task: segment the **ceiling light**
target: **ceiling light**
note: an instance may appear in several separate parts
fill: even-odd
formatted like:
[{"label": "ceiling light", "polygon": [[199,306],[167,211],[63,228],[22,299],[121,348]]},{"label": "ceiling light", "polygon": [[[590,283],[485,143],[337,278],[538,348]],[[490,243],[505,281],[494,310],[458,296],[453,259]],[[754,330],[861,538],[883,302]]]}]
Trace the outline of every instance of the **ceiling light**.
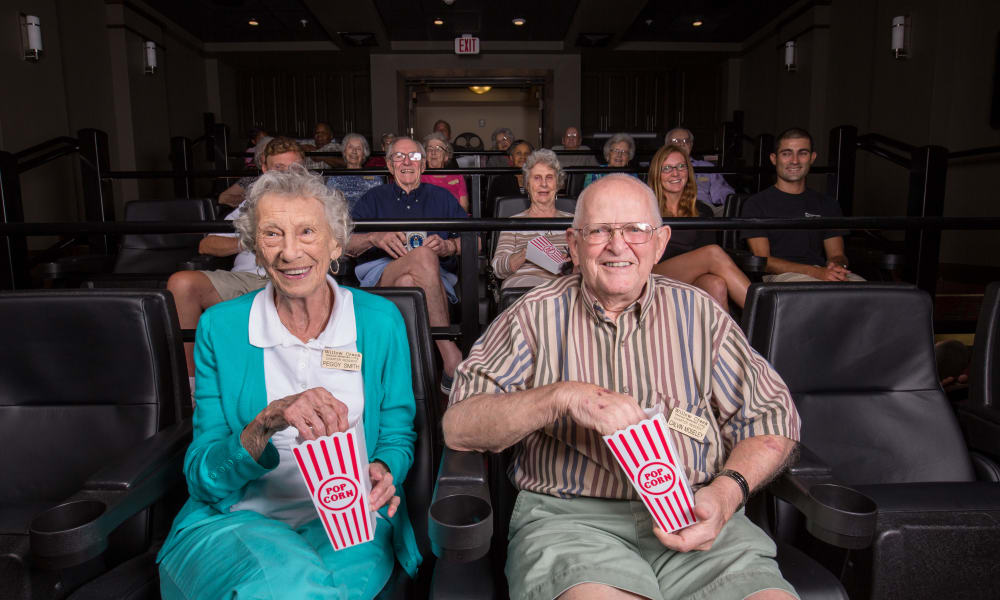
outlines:
[{"label": "ceiling light", "polygon": [[251,17],[248,21],[248,25],[253,26],[257,26],[259,25],[259,21],[255,18]]},{"label": "ceiling light", "polygon": [[476,94],[482,95],[490,91],[492,88],[491,86],[487,86],[473,85],[474,86],[469,86],[469,90]]},{"label": "ceiling light", "polygon": [[441,26],[444,25],[444,20],[440,18],[436,18],[433,20],[433,24],[437,26]]},{"label": "ceiling light", "polygon": [[512,20],[512,23],[516,26],[520,26],[518,27],[525,25],[526,21],[525,19],[521,17],[517,17]]},{"label": "ceiling light", "polygon": [[700,27],[703,25],[703,21],[699,19],[694,21],[693,20],[692,25],[694,27]]}]

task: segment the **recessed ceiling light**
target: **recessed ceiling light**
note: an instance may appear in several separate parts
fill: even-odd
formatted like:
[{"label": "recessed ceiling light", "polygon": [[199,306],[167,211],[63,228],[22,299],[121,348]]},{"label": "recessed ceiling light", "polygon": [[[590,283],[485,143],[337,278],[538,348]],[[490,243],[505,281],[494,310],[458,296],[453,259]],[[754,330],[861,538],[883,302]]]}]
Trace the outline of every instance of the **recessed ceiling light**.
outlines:
[{"label": "recessed ceiling light", "polygon": [[248,21],[248,25],[253,26],[257,26],[259,25],[259,21],[255,18],[251,17]]},{"label": "recessed ceiling light", "polygon": [[521,26],[525,25],[526,21],[525,19],[521,17],[517,17],[517,18],[512,19],[512,23],[516,26]]},{"label": "recessed ceiling light", "polygon": [[703,25],[703,21],[699,19],[692,22],[692,26],[695,27],[700,27]]},{"label": "recessed ceiling light", "polygon": [[440,18],[436,18],[433,20],[433,24],[437,26],[441,26],[444,25],[444,20]]}]

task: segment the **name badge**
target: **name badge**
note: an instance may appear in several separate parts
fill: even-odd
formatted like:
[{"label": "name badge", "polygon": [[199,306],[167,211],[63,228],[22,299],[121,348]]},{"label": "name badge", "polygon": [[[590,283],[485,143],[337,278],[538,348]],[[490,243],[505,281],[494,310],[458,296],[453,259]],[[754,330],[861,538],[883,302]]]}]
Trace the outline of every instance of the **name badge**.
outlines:
[{"label": "name badge", "polygon": [[323,350],[321,366],[328,369],[334,369],[350,371],[360,371],[362,359],[362,354],[357,352],[339,350],[327,348]]},{"label": "name badge", "polygon": [[675,431],[699,441],[705,440],[704,439],[709,427],[709,422],[705,419],[690,413],[680,408],[674,408],[671,412],[667,426]]}]

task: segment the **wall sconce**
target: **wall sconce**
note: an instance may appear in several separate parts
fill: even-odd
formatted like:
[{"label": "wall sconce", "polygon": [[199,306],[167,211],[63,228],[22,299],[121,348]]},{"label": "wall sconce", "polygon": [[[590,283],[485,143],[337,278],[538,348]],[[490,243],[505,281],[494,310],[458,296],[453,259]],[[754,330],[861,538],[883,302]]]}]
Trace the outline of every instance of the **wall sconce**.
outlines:
[{"label": "wall sconce", "polygon": [[32,15],[27,15],[21,14],[22,43],[24,54],[24,60],[36,62],[40,60],[40,56],[43,50],[42,40],[39,17]]},{"label": "wall sconce", "polygon": [[891,49],[895,59],[904,59],[909,57],[910,53],[910,37],[911,33],[910,18],[907,16],[896,16],[892,18],[891,35]]},{"label": "wall sconce", "polygon": [[467,87],[470,91],[478,95],[484,94],[488,92],[492,89],[492,86],[486,86],[475,85]]},{"label": "wall sconce", "polygon": [[144,70],[145,74],[151,75],[155,74],[158,66],[156,49],[156,43],[152,41],[146,41],[144,44]]},{"label": "wall sconce", "polygon": [[787,41],[784,47],[784,64],[786,71],[793,72],[797,70],[797,66],[796,45],[795,41]]}]

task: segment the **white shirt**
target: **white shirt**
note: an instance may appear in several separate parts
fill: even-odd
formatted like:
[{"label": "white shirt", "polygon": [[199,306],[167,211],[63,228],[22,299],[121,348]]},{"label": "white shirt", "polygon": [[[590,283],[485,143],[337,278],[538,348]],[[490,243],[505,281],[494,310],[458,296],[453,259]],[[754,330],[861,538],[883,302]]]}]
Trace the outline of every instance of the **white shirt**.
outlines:
[{"label": "white shirt", "polygon": [[[266,271],[256,263],[255,254],[246,250],[241,249],[234,261],[232,272],[255,272],[262,277],[266,277]],[[228,214],[224,219],[228,221],[233,221],[243,213],[243,208],[246,202],[246,198],[239,206]],[[222,237],[237,237],[237,233],[220,233],[210,234]]]},{"label": "white shirt", "polygon": [[[352,426],[361,423],[364,406],[363,378],[360,371],[347,371],[323,368],[321,364],[323,348],[357,352],[357,330],[351,292],[338,286],[332,277],[326,276],[333,293],[333,309],[326,327],[318,337],[304,343],[289,332],[280,321],[275,304],[273,286],[271,282],[254,298],[249,317],[249,343],[263,349],[266,395],[268,403],[316,387],[323,387],[348,407],[348,421]],[[244,498],[232,506],[231,511],[253,510],[265,516],[282,521],[294,528],[318,517],[291,450],[291,446],[300,442],[297,429],[291,426],[274,434],[271,440],[279,455],[279,466],[248,484]]]}]

